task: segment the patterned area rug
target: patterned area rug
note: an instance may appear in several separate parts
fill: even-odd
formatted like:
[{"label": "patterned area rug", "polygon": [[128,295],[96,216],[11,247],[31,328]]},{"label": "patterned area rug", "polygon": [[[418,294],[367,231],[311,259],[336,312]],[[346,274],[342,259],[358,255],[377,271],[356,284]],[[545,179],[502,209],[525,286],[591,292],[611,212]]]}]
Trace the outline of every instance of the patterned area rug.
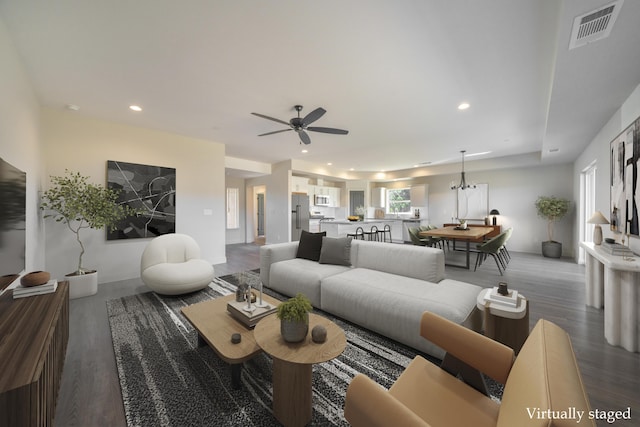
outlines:
[{"label": "patterned area rug", "polygon": [[[244,364],[241,377],[242,387],[238,390],[232,389],[229,365],[219,359],[209,347],[197,347],[197,333],[179,311],[182,307],[235,292],[240,274],[244,279],[259,280],[256,271],[235,274],[214,279],[210,286],[196,293],[174,297],[161,296],[152,292],[107,301],[107,308],[128,426],[279,426],[271,412],[271,359],[262,353]],[[362,372],[386,388],[390,387],[416,354],[421,354],[410,348],[323,312],[314,311],[329,318],[345,330],[348,345],[342,355],[331,361],[313,366],[313,411],[312,426],[348,426],[343,416],[344,401],[347,387],[352,377]],[[264,292],[279,299],[287,298],[266,288]]]}]

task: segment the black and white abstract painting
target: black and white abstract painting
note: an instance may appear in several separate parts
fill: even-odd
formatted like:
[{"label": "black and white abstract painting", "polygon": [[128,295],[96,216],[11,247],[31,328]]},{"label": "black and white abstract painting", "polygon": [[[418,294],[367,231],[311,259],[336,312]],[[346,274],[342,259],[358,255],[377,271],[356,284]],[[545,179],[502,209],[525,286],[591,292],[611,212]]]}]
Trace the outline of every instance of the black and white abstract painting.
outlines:
[{"label": "black and white abstract painting", "polygon": [[459,219],[483,221],[486,216],[489,215],[488,202],[488,184],[477,184],[474,189],[471,187],[463,190],[459,188],[457,190],[457,218]]},{"label": "black and white abstract painting", "polygon": [[125,219],[118,225],[118,229],[112,232],[107,229],[107,240],[155,237],[161,235],[175,232],[176,208],[176,168],[171,168],[114,161],[107,161],[107,182],[108,188],[120,191],[118,202],[137,210],[139,214]]},{"label": "black and white abstract painting", "polygon": [[640,157],[640,118],[638,118],[611,142],[610,149],[611,172],[610,181],[610,227],[612,231],[638,236],[640,234],[639,225],[640,182],[638,172]]}]

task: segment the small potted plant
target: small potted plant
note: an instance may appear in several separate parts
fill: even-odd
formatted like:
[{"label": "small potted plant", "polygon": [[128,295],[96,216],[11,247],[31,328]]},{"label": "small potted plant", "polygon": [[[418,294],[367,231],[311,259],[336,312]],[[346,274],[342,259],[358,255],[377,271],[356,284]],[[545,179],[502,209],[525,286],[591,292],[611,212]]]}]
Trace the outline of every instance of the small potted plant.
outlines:
[{"label": "small potted plant", "polygon": [[361,221],[364,220],[365,214],[366,214],[366,210],[364,206],[359,206],[355,208],[355,212]]},{"label": "small potted plant", "polygon": [[313,309],[310,301],[303,293],[298,293],[296,296],[280,304],[277,309],[277,316],[281,321],[281,335],[286,342],[295,343],[304,340],[308,333],[309,321],[308,313]]},{"label": "small potted plant", "polygon": [[569,200],[552,196],[539,196],[535,203],[538,215],[547,220],[548,241],[542,242],[542,252],[543,256],[553,258],[560,258],[562,254],[562,243],[553,240],[553,235],[554,223],[564,217],[569,210],[570,204]]},{"label": "small potted plant", "polygon": [[82,261],[85,250],[80,233],[83,229],[90,228],[98,230],[106,228],[115,229],[117,222],[137,212],[127,206],[118,205],[117,201],[118,192],[102,186],[88,183],[88,177],[66,170],[64,176],[51,176],[51,187],[43,193],[41,200],[41,209],[52,213],[45,214],[45,218],[51,217],[67,226],[74,235],[80,247],[77,270],[65,276],[69,282],[70,298],[76,298],[95,294],[97,290],[97,271],[83,268]]}]

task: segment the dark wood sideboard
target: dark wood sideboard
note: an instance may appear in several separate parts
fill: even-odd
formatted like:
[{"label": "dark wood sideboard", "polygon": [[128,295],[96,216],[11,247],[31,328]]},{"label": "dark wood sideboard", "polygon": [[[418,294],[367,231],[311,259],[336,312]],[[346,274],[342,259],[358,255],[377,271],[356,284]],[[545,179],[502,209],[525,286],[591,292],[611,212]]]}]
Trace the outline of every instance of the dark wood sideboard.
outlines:
[{"label": "dark wood sideboard", "polygon": [[67,282],[60,282],[55,293],[29,297],[14,300],[12,291],[5,292],[0,298],[0,426],[53,426],[57,399],[65,358],[69,332],[69,290]]}]

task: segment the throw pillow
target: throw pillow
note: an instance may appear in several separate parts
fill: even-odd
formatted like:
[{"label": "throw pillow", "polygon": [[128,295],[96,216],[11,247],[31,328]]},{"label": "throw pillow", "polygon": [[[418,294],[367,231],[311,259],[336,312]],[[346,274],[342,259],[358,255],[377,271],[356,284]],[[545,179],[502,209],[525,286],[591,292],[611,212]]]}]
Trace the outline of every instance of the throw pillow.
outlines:
[{"label": "throw pillow", "polygon": [[322,238],[326,236],[326,232],[316,233],[312,233],[302,230],[297,252],[296,257],[299,258],[308,259],[314,261],[318,261],[320,257],[322,242]]},{"label": "throw pillow", "polygon": [[319,263],[324,264],[329,264],[349,266],[352,266],[350,259],[351,245],[352,237],[337,238],[325,237],[322,240],[322,244]]}]

